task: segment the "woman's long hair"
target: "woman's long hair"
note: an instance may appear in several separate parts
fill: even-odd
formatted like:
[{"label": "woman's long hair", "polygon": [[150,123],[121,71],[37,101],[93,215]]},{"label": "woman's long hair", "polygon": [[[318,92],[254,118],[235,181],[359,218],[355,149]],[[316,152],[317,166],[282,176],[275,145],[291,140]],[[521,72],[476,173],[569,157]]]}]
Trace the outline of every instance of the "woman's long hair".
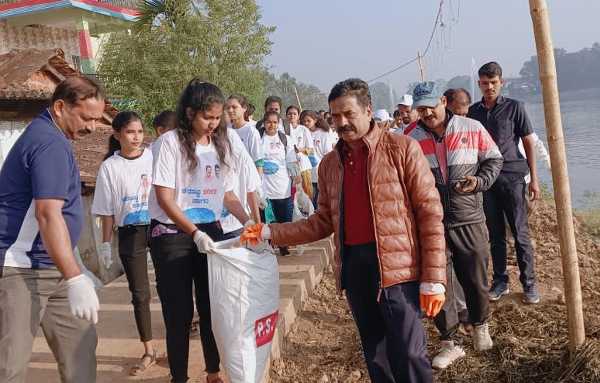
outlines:
[{"label": "woman's long hair", "polygon": [[[196,140],[194,137],[192,122],[198,112],[202,112],[206,111],[216,104],[223,105],[225,101],[223,94],[219,88],[215,85],[196,78],[190,81],[182,93],[179,100],[176,111],[177,117],[177,134],[182,147],[183,153],[188,163],[189,171],[195,170],[198,165],[198,161],[195,153],[196,145]],[[228,137],[224,119],[221,119],[220,124],[211,135],[211,139],[216,149],[221,164],[228,167],[227,159],[231,151],[231,147]],[[187,112],[188,108],[193,112],[191,118],[189,118]]]},{"label": "woman's long hair", "polygon": [[[117,114],[113,119],[112,123],[112,127],[114,132],[121,132],[122,129],[134,121],[141,121],[140,116],[136,112],[132,111],[122,111]],[[103,160],[105,160],[112,156],[115,152],[121,150],[121,146],[120,143],[112,133],[109,138],[108,146],[108,150]]]}]

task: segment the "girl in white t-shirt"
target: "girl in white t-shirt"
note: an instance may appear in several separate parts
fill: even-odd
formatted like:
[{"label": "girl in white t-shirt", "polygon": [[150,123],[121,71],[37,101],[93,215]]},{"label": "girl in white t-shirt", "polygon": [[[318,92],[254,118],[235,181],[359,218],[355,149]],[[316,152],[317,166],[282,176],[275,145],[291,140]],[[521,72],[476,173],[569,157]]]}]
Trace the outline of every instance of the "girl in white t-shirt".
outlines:
[{"label": "girl in white t-shirt", "polygon": [[313,193],[311,179],[311,172],[312,166],[308,157],[313,151],[313,142],[310,131],[304,126],[300,124],[300,111],[298,107],[291,105],[286,110],[286,119],[289,126],[291,141],[297,154],[299,166],[300,166],[301,174],[302,187],[305,193],[311,198],[313,197]]},{"label": "girl in white t-shirt", "polygon": [[227,99],[225,108],[230,121],[228,127],[234,130],[239,136],[253,160],[260,174],[262,173],[263,157],[262,149],[260,143],[260,136],[258,131],[253,123],[246,121],[245,117],[248,107],[248,100],[242,95],[233,94]]},{"label": "girl in white t-shirt", "polygon": [[116,115],[112,122],[114,132],[110,139],[108,153],[98,172],[93,203],[91,209],[92,213],[101,217],[103,243],[98,247],[99,261],[108,269],[112,263],[111,244],[114,226],[118,228],[119,255],[132,293],[132,301],[136,323],[140,339],[144,346],[144,353],[139,363],[134,366],[130,372],[133,375],[137,375],[156,363],[157,354],[152,344],[152,332],[150,306],[151,293],[148,279],[147,260],[147,234],[150,221],[148,210],[148,202],[152,181],[152,152],[143,146],[144,132],[140,117],[134,112],[126,111]]},{"label": "girl in white t-shirt", "polygon": [[[278,223],[291,222],[293,213],[293,201],[291,195],[292,178],[297,178],[299,175],[299,169],[296,154],[290,140],[289,136],[285,136],[282,132],[278,131],[278,121],[279,117],[276,112],[267,112],[263,118],[264,124],[264,130],[262,138],[262,145],[265,158],[263,172],[263,192],[265,196],[269,201],[276,219]],[[281,255],[289,255],[287,247],[283,247],[279,249]]]},{"label": "girl in white t-shirt", "polygon": [[252,223],[233,191],[231,148],[225,124],[222,119],[225,100],[221,90],[215,85],[195,79],[187,85],[180,98],[177,108],[178,125],[176,129],[165,133],[158,142],[160,146],[153,167],[153,183],[155,191],[150,200],[150,248],[156,271],[157,288],[161,302],[166,331],[167,351],[172,380],[176,382],[187,382],[189,339],[190,327],[193,315],[193,290],[199,317],[200,336],[203,349],[208,383],[222,382],[219,373],[220,360],[211,326],[207,257],[215,248],[214,241],[222,240],[223,234],[219,221],[225,208],[243,224]]},{"label": "girl in white t-shirt", "polygon": [[312,170],[311,179],[313,187],[313,205],[315,209],[317,209],[318,193],[318,167],[323,157],[332,150],[337,142],[337,135],[332,132],[327,122],[323,119],[314,111],[304,111],[302,114],[302,123],[311,131],[313,142],[313,151],[309,158],[313,167]]}]

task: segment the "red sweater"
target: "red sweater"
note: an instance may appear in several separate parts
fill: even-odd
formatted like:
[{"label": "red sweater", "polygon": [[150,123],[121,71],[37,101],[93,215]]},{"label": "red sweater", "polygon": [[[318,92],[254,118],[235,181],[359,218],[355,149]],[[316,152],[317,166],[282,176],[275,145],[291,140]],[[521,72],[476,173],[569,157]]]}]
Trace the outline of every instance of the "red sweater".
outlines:
[{"label": "red sweater", "polygon": [[348,145],[344,145],[342,158],[344,166],[343,187],[344,221],[344,245],[357,245],[375,242],[375,236],[368,181],[368,170],[367,166],[368,158],[368,149],[365,143],[360,148],[352,150]]}]

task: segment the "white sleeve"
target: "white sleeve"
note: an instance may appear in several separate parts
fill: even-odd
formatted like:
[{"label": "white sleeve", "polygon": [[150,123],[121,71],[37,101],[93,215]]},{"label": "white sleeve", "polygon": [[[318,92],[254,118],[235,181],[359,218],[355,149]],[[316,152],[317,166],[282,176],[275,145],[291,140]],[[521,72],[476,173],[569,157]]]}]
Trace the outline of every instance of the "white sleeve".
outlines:
[{"label": "white sleeve", "polygon": [[[177,160],[177,152],[178,148],[176,148],[173,141],[177,137],[169,137],[169,139],[163,138],[165,139],[161,139],[157,155],[153,159],[153,172],[152,179],[154,185],[175,189],[176,188]],[[188,164],[181,164],[185,166]]]},{"label": "white sleeve", "polygon": [[294,162],[298,162],[298,158],[294,148],[294,145],[292,144],[292,140],[290,136],[286,136],[287,140],[287,146],[286,161],[287,163]]},{"label": "white sleeve", "polygon": [[113,198],[112,184],[106,162],[103,162],[97,176],[93,202],[91,207],[91,211],[93,215],[113,216],[115,209],[113,205]]},{"label": "white sleeve", "polygon": [[254,162],[264,159],[264,154],[262,150],[260,134],[254,127],[251,131],[248,138],[248,151]]},{"label": "white sleeve", "polygon": [[305,127],[304,128],[304,140],[306,143],[306,148],[313,149],[314,149],[314,147],[312,135],[309,129]]}]

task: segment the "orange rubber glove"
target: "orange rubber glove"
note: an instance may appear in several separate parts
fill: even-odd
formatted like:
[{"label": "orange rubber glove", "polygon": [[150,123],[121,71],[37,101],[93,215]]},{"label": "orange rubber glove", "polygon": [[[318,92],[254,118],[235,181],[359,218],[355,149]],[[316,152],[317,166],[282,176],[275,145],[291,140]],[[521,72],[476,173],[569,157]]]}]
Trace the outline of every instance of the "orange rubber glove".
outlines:
[{"label": "orange rubber glove", "polygon": [[256,246],[263,240],[261,234],[264,224],[260,223],[252,225],[245,228],[240,238],[240,244],[248,244],[252,246]]},{"label": "orange rubber glove", "polygon": [[425,314],[428,318],[434,318],[439,313],[443,306],[445,301],[445,294],[440,294],[430,295],[420,294],[420,305],[421,309]]}]

